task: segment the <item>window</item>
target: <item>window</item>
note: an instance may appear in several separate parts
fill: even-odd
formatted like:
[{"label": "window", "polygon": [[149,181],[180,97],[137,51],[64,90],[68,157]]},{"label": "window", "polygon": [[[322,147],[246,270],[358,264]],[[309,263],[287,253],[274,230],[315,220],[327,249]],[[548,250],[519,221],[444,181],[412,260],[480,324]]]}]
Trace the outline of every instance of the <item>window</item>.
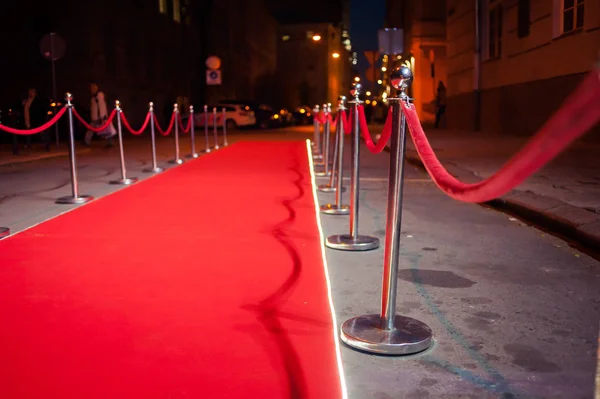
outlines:
[{"label": "window", "polygon": [[178,0],[173,0],[172,5],[173,3],[173,19],[177,22],[181,22],[181,8],[180,1]]},{"label": "window", "polygon": [[530,30],[530,0],[518,0],[518,26],[517,33],[519,38],[523,38],[529,36]]},{"label": "window", "polygon": [[288,35],[283,35],[281,38],[282,41],[288,41],[290,40],[290,36]]},{"label": "window", "polygon": [[502,49],[502,2],[498,0],[489,0],[488,19],[488,58],[497,58],[501,57]]},{"label": "window", "polygon": [[563,0],[562,21],[562,33],[568,33],[582,28],[584,21],[584,0]]},{"label": "window", "polygon": [[167,0],[158,0],[159,4],[159,12],[162,14],[167,14]]}]

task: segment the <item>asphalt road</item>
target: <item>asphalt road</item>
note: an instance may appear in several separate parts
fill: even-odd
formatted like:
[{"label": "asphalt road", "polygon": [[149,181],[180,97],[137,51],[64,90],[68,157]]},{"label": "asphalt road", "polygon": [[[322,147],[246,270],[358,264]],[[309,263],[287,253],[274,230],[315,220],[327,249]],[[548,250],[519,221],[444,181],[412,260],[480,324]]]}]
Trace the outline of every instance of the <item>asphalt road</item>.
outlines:
[{"label": "asphalt road", "polygon": [[[448,198],[435,187],[421,170],[407,165],[398,289],[398,312],[425,322],[432,328],[435,340],[433,347],[424,353],[404,358],[368,355],[343,346],[342,355],[350,398],[531,398],[593,398],[597,357],[598,325],[600,318],[600,263],[570,247],[565,242],[499,212],[476,205],[460,203]],[[56,158],[0,168],[0,226],[10,227],[13,233],[41,222],[73,207],[53,203],[56,198],[70,194],[69,166],[67,158]],[[383,252],[381,248],[373,251],[357,253],[326,250],[331,277],[334,303],[339,324],[353,316],[379,312]],[[387,194],[387,153],[372,155],[362,148],[360,233],[385,239],[385,214]],[[107,184],[120,176],[118,147],[105,149],[102,142],[95,142],[93,151],[79,156],[80,193],[101,197],[124,187]],[[150,164],[149,137],[138,137],[125,140],[128,177],[151,178],[141,170]],[[246,132],[230,135],[229,141],[267,139],[296,140],[310,137],[310,128],[281,131]],[[348,217],[322,215],[325,235],[348,232]],[[171,138],[160,138],[158,148],[159,165],[169,167],[167,160],[173,158],[174,146]],[[318,194],[321,204],[333,201],[334,194]],[[182,139],[182,153],[189,153],[189,137]],[[204,141],[201,135],[197,140],[200,151]]]}]

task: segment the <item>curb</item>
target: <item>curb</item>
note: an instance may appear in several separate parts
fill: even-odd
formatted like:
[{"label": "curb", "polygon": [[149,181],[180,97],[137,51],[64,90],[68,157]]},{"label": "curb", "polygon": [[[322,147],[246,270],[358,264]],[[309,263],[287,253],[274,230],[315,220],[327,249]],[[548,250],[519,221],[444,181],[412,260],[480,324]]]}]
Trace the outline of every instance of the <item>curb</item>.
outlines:
[{"label": "curb", "polygon": [[[39,154],[41,155],[34,155],[25,157],[18,159],[0,160],[0,167],[10,166],[13,165],[33,162],[41,160],[69,156],[69,151],[60,151],[62,152]],[[76,151],[76,155],[87,153],[91,151],[91,149],[81,149]]]},{"label": "curb", "polygon": [[[582,224],[575,223],[547,210],[541,210],[510,198],[512,194],[508,194],[507,197],[496,199],[483,204],[500,211],[506,212],[518,217],[555,235],[565,239],[576,247],[583,247],[589,255],[597,258],[600,254],[597,252],[600,247],[600,236],[589,233],[581,229]],[[407,153],[406,158],[407,162],[424,170],[426,170],[420,158]],[[581,211],[581,209],[564,203],[557,200],[553,200],[562,206],[572,210]],[[533,198],[545,198],[532,193]],[[600,216],[597,222],[595,223],[600,223]]]}]

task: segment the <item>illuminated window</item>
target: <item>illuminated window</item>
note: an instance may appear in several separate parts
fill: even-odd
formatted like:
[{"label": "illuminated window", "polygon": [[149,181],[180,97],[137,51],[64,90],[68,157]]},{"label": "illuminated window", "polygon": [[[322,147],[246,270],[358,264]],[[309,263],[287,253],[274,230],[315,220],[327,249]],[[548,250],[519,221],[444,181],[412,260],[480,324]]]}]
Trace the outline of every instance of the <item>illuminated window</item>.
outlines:
[{"label": "illuminated window", "polygon": [[281,41],[288,41],[290,40],[290,36],[288,35],[283,35],[281,39],[283,40]]},{"label": "illuminated window", "polygon": [[500,0],[489,0],[488,17],[488,58],[497,58],[501,57],[502,49],[502,32],[503,28],[502,3]]},{"label": "illuminated window", "polygon": [[562,0],[562,33],[567,33],[583,28],[584,20],[584,0]]},{"label": "illuminated window", "polygon": [[159,12],[162,14],[167,14],[167,0],[159,0]]},{"label": "illuminated window", "polygon": [[173,19],[178,22],[181,22],[181,9],[180,0],[173,0]]}]

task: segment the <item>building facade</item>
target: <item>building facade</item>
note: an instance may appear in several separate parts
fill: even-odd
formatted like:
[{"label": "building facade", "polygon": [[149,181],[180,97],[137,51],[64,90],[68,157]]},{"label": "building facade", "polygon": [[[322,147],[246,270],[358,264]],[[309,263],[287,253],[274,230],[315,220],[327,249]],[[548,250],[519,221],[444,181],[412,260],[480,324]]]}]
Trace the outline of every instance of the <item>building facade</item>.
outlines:
[{"label": "building facade", "polygon": [[350,85],[350,53],[344,46],[343,28],[338,24],[323,23],[281,25],[279,33],[278,62],[279,79],[281,90],[281,104],[286,107],[291,108],[305,105],[312,106],[329,102],[336,105],[338,95],[347,95]]},{"label": "building facade", "polygon": [[29,86],[35,87],[41,95],[49,98],[53,96],[51,62],[41,57],[40,41],[44,35],[54,31],[63,38],[66,45],[64,56],[56,62],[57,98],[62,98],[67,91],[73,93],[75,102],[82,113],[89,105],[89,85],[93,82],[98,83],[110,102],[120,100],[131,121],[140,122],[147,111],[149,100],[157,104],[157,113],[162,116],[162,108],[172,108],[174,100],[191,98],[198,90],[198,83],[194,76],[201,60],[195,52],[199,45],[198,6],[194,0],[156,0],[146,3],[133,0],[82,1],[64,0],[49,2],[25,0],[3,4],[3,14],[15,16],[3,21],[1,30],[5,33],[4,50],[11,57],[3,57],[0,66],[3,89],[1,95],[3,103],[24,97]]},{"label": "building facade", "polygon": [[446,10],[447,18],[448,96],[447,120],[448,127],[523,134],[532,134],[543,125],[598,61],[600,46],[600,2],[588,0],[481,0],[448,0]]}]

